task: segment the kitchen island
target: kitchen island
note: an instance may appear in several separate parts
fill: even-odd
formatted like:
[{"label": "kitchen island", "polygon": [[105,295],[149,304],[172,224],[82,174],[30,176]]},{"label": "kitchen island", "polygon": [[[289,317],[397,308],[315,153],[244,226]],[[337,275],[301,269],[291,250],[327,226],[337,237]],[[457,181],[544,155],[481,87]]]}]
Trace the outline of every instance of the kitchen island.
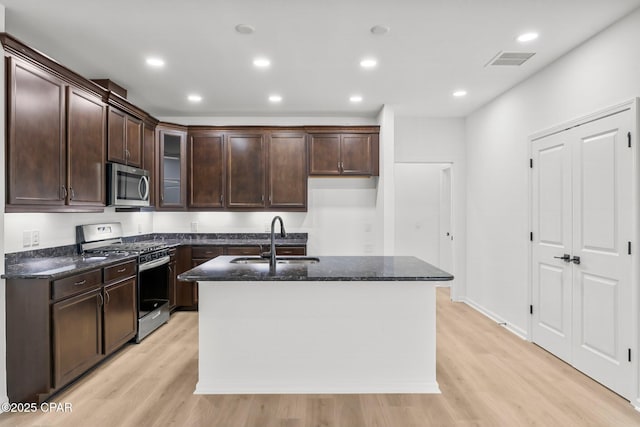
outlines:
[{"label": "kitchen island", "polygon": [[439,393],[436,374],[435,286],[438,282],[452,280],[453,276],[414,257],[332,257],[280,259],[275,268],[269,266],[268,260],[255,257],[220,256],[180,275],[178,279],[199,281],[199,378],[195,394],[309,393]]}]

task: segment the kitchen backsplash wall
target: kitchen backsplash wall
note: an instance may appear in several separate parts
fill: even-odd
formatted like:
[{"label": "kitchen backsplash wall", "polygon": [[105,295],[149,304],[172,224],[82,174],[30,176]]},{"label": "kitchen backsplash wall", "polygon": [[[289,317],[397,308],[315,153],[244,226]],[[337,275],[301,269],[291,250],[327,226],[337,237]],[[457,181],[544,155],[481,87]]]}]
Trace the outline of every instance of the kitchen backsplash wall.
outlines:
[{"label": "kitchen backsplash wall", "polygon": [[[126,236],[153,233],[153,212],[115,212],[115,208],[105,208],[105,213],[6,213],[4,222],[5,232],[4,237],[5,253],[19,252],[23,251],[68,245],[76,243],[75,229],[77,225],[86,224],[118,221],[123,224],[123,231]],[[34,231],[39,231],[39,244],[35,246],[23,246],[24,232],[31,232],[32,236]]]},{"label": "kitchen backsplash wall", "polygon": [[[122,223],[125,236],[153,233],[193,232],[206,233],[262,233],[268,231],[273,215],[283,216],[286,229],[291,232],[309,232],[308,252],[318,255],[355,255],[382,254],[382,249],[378,243],[377,234],[382,232],[382,224],[376,224],[377,178],[310,178],[308,192],[308,212],[117,212],[112,208],[106,208],[104,213],[5,213],[5,252],[10,253],[75,244],[75,226],[83,224],[118,221]],[[35,246],[23,246],[24,232],[33,234],[33,230],[39,232],[39,244]]]}]

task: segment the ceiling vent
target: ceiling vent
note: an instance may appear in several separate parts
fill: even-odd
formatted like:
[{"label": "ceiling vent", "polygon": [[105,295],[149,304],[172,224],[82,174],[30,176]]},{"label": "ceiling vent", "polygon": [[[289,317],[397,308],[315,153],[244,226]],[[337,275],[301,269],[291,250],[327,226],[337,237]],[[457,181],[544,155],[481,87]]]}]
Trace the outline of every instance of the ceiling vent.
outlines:
[{"label": "ceiling vent", "polygon": [[494,66],[520,66],[535,54],[530,52],[500,52],[492,58],[485,66],[489,65]]}]

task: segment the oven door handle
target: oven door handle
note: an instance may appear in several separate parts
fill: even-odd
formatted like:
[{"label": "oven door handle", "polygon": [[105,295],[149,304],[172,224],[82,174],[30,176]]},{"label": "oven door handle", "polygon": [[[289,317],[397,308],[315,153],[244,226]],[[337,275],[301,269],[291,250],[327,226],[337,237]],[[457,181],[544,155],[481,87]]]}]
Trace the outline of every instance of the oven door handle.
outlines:
[{"label": "oven door handle", "polygon": [[139,272],[147,271],[148,270],[169,263],[170,258],[167,254],[167,256],[157,259],[147,263],[141,264],[139,267]]}]

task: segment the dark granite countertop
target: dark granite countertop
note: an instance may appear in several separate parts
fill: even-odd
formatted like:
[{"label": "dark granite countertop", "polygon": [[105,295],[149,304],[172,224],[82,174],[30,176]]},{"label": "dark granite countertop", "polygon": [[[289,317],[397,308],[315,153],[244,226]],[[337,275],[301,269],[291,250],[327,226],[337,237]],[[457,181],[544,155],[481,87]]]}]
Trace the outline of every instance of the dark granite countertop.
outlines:
[{"label": "dark granite countertop", "polygon": [[405,256],[330,256],[318,257],[319,262],[308,264],[293,263],[289,264],[278,264],[274,273],[270,272],[269,263],[259,264],[238,264],[229,262],[235,258],[260,258],[255,257],[220,256],[177,276],[180,280],[201,281],[446,281],[454,279],[452,275],[435,267],[415,257]]},{"label": "dark granite countertop", "polygon": [[[109,254],[107,258],[83,256],[78,254],[78,244],[13,253],[5,255],[5,273],[1,278],[10,279],[27,279],[38,278],[54,280],[63,277],[101,267],[127,259],[135,259],[135,255],[126,255]],[[266,251],[270,242],[269,233],[159,233],[139,236],[124,237],[124,240],[133,242],[162,241],[170,247],[176,247],[182,245],[251,246],[263,245]],[[277,238],[275,243],[279,246],[299,246],[307,244],[307,233],[291,233],[285,238]]]},{"label": "dark granite countertop", "polygon": [[131,255],[109,254],[109,256],[86,256],[78,255],[51,257],[29,258],[22,259],[22,262],[6,265],[6,269],[5,273],[2,277],[6,279],[44,279],[53,280],[75,274],[80,273],[124,261],[137,258],[135,255]]},{"label": "dark granite countertop", "polygon": [[[162,241],[171,247],[183,245],[204,245],[227,246],[261,246],[266,247],[270,245],[270,238],[251,238],[247,239],[229,238],[183,238],[177,239],[173,239],[166,239]],[[289,238],[285,239],[276,239],[275,243],[278,246],[303,246],[307,244],[307,239],[295,238]]]}]

